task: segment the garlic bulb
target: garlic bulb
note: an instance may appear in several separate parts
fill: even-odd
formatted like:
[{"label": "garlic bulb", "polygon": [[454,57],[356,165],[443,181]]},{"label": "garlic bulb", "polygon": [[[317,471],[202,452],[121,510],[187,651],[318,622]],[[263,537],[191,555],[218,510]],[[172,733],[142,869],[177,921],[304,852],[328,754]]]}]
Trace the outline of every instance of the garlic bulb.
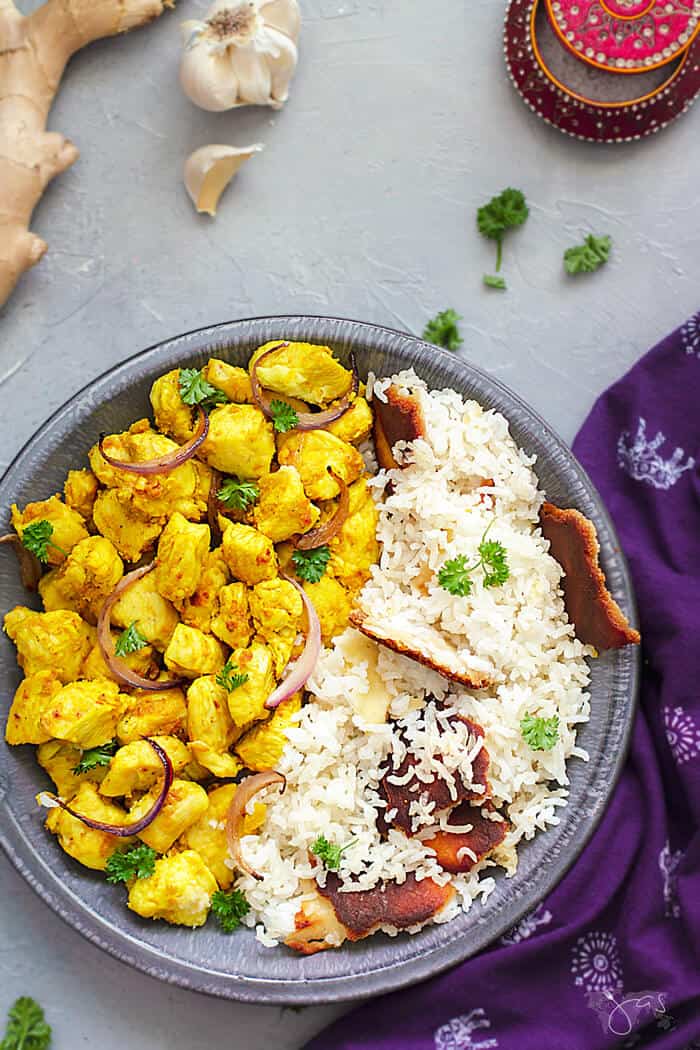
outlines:
[{"label": "garlic bulb", "polygon": [[266,105],[280,109],[288,97],[289,83],[296,67],[298,54],[296,45],[301,24],[298,0],[215,0],[204,21],[186,21],[182,26],[185,49],[180,68],[180,77],[183,90],[195,104],[208,111],[222,111],[249,104]]},{"label": "garlic bulb", "polygon": [[184,168],[184,180],[186,188],[198,212],[214,216],[221,194],[242,165],[255,153],[262,151],[264,147],[260,144],[255,144],[248,147],[238,148],[232,146],[211,144],[194,151],[187,159]]}]

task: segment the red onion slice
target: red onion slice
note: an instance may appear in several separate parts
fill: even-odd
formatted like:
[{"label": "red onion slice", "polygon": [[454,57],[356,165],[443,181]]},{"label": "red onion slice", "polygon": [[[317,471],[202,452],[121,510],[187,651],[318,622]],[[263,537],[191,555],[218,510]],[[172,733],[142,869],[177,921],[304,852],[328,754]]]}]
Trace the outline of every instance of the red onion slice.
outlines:
[{"label": "red onion slice", "polygon": [[338,534],[348,517],[350,500],[348,487],[343,478],[335,473],[331,467],[327,467],[327,471],[340,488],[340,499],[335,512],[330,519],[308,532],[297,537],[293,544],[298,550],[309,550],[325,545]]},{"label": "red onion slice", "polygon": [[[293,429],[301,431],[308,431],[322,428],[341,417],[349,409],[354,398],[358,394],[360,380],[355,355],[351,353],[350,357],[353,379],[350,389],[336,406],[317,413],[303,412],[297,412],[297,422]],[[250,375],[253,398],[268,419],[272,418],[272,412],[270,406],[270,401],[263,391],[257,372],[258,367],[270,354],[288,346],[289,342],[282,342],[265,351],[253,364]]]},{"label": "red onion slice", "polygon": [[116,468],[139,475],[150,475],[170,472],[188,461],[206,439],[209,429],[209,419],[202,406],[197,406],[199,416],[197,428],[191,439],[175,450],[155,459],[141,462],[132,462],[120,460],[111,456],[104,450],[105,434],[100,435],[98,447],[101,454],[108,464]]},{"label": "red onion slice", "polygon": [[11,533],[0,537],[0,544],[8,544],[13,547],[19,564],[22,584],[29,590],[35,592],[42,575],[42,569],[41,564],[36,556],[26,548],[17,534]]},{"label": "red onion slice", "polygon": [[144,738],[153,749],[163,766],[164,772],[163,784],[157,798],[147,813],[137,821],[127,825],[117,825],[96,820],[81,814],[76,811],[58,796],[51,792],[41,792],[38,797],[40,804],[48,808],[59,807],[91,829],[119,837],[129,837],[139,834],[153,822],[163,807],[173,781],[174,773],[171,761],[164,749],[154,739]]},{"label": "red onion slice", "polygon": [[282,794],[286,787],[286,777],[274,770],[267,770],[248,777],[239,784],[230,804],[226,821],[226,838],[229,852],[237,868],[245,872],[257,880],[261,880],[263,876],[250,866],[243,856],[241,846],[241,828],[246,815],[246,807],[250,800],[261,791],[274,784],[280,784]]},{"label": "red onion slice", "polygon": [[300,584],[295,580],[281,573],[283,578],[292,584],[300,594],[306,611],[307,623],[305,646],[299,657],[293,663],[288,664],[281,681],[265,702],[265,709],[274,709],[303,688],[314,669],[321,649],[321,630],[319,618],[311,601]]},{"label": "red onion slice", "polygon": [[153,570],[157,562],[153,561],[147,565],[137,568],[124,576],[104,602],[98,618],[97,637],[102,655],[110,671],[119,682],[131,687],[154,692],[177,688],[182,682],[182,678],[163,681],[153,681],[142,676],[128,667],[124,660],[116,656],[110,630],[111,625],[110,618],[112,607],[129,586]]}]

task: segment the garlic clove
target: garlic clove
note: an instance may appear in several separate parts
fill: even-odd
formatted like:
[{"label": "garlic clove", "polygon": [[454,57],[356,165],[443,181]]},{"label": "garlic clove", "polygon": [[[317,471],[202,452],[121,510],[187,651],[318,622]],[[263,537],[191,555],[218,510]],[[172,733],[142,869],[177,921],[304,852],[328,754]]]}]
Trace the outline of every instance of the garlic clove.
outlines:
[{"label": "garlic clove", "polygon": [[193,152],[187,159],[184,166],[184,180],[187,191],[198,212],[215,216],[221,194],[240,168],[252,156],[264,149],[262,143],[240,148],[212,143]]},{"label": "garlic clove", "polygon": [[239,84],[231,58],[226,53],[212,51],[197,45],[197,37],[193,46],[186,49],[182,57],[180,68],[180,79],[183,90],[189,99],[200,108],[212,112],[226,111],[242,104],[239,95]]},{"label": "garlic clove", "polygon": [[296,0],[262,0],[258,6],[267,26],[284,34],[296,44],[298,40],[301,22],[300,8]]},{"label": "garlic clove", "polygon": [[271,69],[267,63],[261,63],[258,55],[252,50],[237,50],[230,60],[231,75],[235,77],[238,88],[239,96],[251,104],[264,105],[275,105],[271,97],[272,83]]}]

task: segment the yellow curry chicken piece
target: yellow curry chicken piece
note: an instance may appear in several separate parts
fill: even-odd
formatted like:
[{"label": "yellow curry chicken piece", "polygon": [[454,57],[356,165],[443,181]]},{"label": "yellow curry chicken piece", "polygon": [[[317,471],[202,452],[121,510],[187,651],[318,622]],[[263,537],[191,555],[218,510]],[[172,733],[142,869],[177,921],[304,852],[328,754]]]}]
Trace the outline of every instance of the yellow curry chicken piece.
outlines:
[{"label": "yellow curry chicken piece", "polygon": [[164,656],[166,666],[178,675],[193,679],[202,675],[215,674],[222,668],[225,662],[225,648],[217,639],[199,630],[180,623],[176,628]]},{"label": "yellow curry chicken piece", "polygon": [[233,650],[230,656],[230,662],[239,672],[248,676],[246,681],[228,694],[228,706],[233,721],[239,730],[266,716],[265,702],[275,688],[274,657],[269,647],[254,640],[250,648]]},{"label": "yellow curry chicken piece", "polygon": [[[134,690],[128,701],[127,707],[117,726],[116,736],[121,745],[146,737],[160,735],[185,737],[187,729],[187,709],[184,692],[179,687],[160,691]],[[167,679],[171,677],[167,672],[160,677]]]},{"label": "yellow curry chicken piece", "polygon": [[101,534],[111,541],[119,553],[126,561],[137,562],[145,552],[151,548],[160,534],[162,527],[160,522],[150,522],[135,512],[130,500],[130,494],[116,489],[107,489],[98,493],[93,510],[94,524]]},{"label": "yellow curry chicken piece", "polygon": [[[199,820],[188,828],[183,834],[181,842],[184,847],[196,851],[212,873],[221,889],[227,889],[232,885],[234,877],[233,863],[230,858],[225,831],[225,823],[230,806],[237,789],[237,784],[228,784],[209,791],[208,797],[208,808]],[[241,830],[242,835],[255,834],[264,824],[267,808],[263,803],[255,803],[252,812],[244,817]]]},{"label": "yellow curry chicken piece", "polygon": [[193,436],[196,424],[192,408],[182,401],[179,385],[180,369],[177,368],[161,376],[153,383],[150,393],[150,399],[157,429],[182,445]]},{"label": "yellow curry chicken piece", "polygon": [[[105,776],[100,785],[100,792],[103,796],[114,797],[130,795],[136,791],[144,791],[151,788],[163,775],[163,766],[155,751],[146,740],[138,740],[121,747],[112,758]],[[186,768],[191,760],[190,751],[185,743],[173,736],[153,736],[152,739],[163,748],[170,760],[176,775]]]},{"label": "yellow curry chicken piece", "polygon": [[[95,641],[83,664],[80,677],[91,680],[105,678],[114,681],[118,681],[110,670],[105,660],[99,643]],[[150,678],[157,674],[157,668],[154,658],[154,650],[152,646],[147,645],[142,648],[120,658],[129,669],[144,677]],[[116,645],[120,632],[114,630],[110,632],[113,643]]]},{"label": "yellow curry chicken piece", "polygon": [[328,568],[329,572],[352,591],[359,590],[369,578],[371,565],[377,562],[379,555],[379,546],[376,537],[378,514],[376,506],[367,486],[366,479],[361,478],[350,489],[350,500],[349,515],[337,536],[330,541],[331,557]]},{"label": "yellow curry chicken piece", "polygon": [[92,518],[95,499],[98,491],[98,480],[90,469],[74,469],[69,471],[64,486],[64,497],[66,505],[79,513],[85,522],[90,522]]},{"label": "yellow curry chicken piece", "polygon": [[273,579],[277,574],[277,559],[272,541],[255,528],[239,523],[229,523],[224,533],[222,547],[224,558],[234,577],[250,585],[254,585],[264,580]]},{"label": "yellow curry chicken piece", "polygon": [[223,391],[232,403],[253,403],[252,387],[249,375],[244,368],[233,366],[219,359],[211,358],[203,370],[205,380],[218,389]]},{"label": "yellow curry chicken piece", "polygon": [[195,592],[209,550],[210,540],[210,527],[206,524],[196,524],[189,521],[179,512],[174,512],[162,532],[159,542],[155,572],[156,586],[163,597],[173,602],[180,602],[189,597]]},{"label": "yellow curry chicken piece", "polygon": [[320,512],[306,496],[299,472],[293,466],[282,466],[275,472],[261,477],[258,483],[259,489],[259,496],[253,512],[256,527],[275,543],[288,539],[293,535],[308,532],[318,521]]},{"label": "yellow curry chicken piece", "polygon": [[193,594],[178,605],[182,622],[207,633],[212,631],[212,618],[218,606],[221,589],[228,584],[230,576],[229,570],[220,547],[206,553],[197,586]]},{"label": "yellow curry chicken piece", "polygon": [[47,520],[51,525],[53,530],[47,550],[47,563],[51,566],[60,565],[75,545],[89,535],[82,517],[77,511],[62,502],[58,494],[46,500],[28,503],[22,512],[14,503],[11,508],[11,518],[12,526],[21,538],[25,528],[38,521]]},{"label": "yellow curry chicken piece", "polygon": [[323,644],[328,645],[334,636],[341,633],[349,624],[349,619],[352,608],[352,595],[338,580],[326,573],[317,583],[304,582],[304,589],[314,606],[320,622]]},{"label": "yellow curry chicken piece", "polygon": [[124,628],[135,622],[141,635],[155,648],[162,652],[167,648],[179,620],[177,612],[172,603],[162,596],[158,590],[155,573],[148,573],[130,585],[117,600],[111,610],[111,620],[114,625]]},{"label": "yellow curry chicken piece", "polygon": [[280,677],[290,659],[296,638],[301,626],[303,607],[301,596],[296,589],[289,581],[279,578],[259,583],[250,591],[250,608],[256,630],[272,652],[275,675]]},{"label": "yellow curry chicken piece", "polygon": [[[328,346],[292,342],[268,356],[257,370],[257,375],[263,387],[277,393],[299,398],[316,405],[323,406],[347,393],[352,385],[352,374],[339,363]],[[262,355],[276,345],[275,340],[262,345],[252,356],[249,363],[249,370]]]},{"label": "yellow curry chicken piece", "polygon": [[41,670],[53,670],[65,684],[79,678],[83,662],[93,644],[95,630],[73,611],[58,611],[39,613],[22,606],[17,606],[4,617],[4,629],[17,648],[17,658],[27,677]]},{"label": "yellow curry chicken piece", "polygon": [[51,670],[44,670],[24,678],[16,691],[8,716],[5,729],[5,739],[10,745],[29,744],[39,745],[52,739],[41,724],[42,715],[48,711],[53,699],[63,686],[59,677]]},{"label": "yellow curry chicken piece", "polygon": [[123,577],[123,562],[113,544],[108,539],[96,534],[83,540],[76,544],[60,567],[43,576],[39,584],[39,591],[47,611],[66,608],[79,612],[86,619],[95,624],[105,600]]},{"label": "yellow curry chicken piece", "polygon": [[128,900],[129,908],[144,918],[161,919],[173,924],[195,927],[203,926],[208,916],[212,897],[218,888],[216,880],[198,853],[190,849],[156,860],[154,873],[149,878],[137,879],[130,888]]},{"label": "yellow curry chicken piece", "polygon": [[226,474],[235,475],[242,479],[254,479],[268,472],[275,452],[274,430],[260,409],[253,405],[229,403],[212,409],[209,418],[209,432],[207,438],[198,451],[198,456],[211,467]]},{"label": "yellow curry chicken piece", "polygon": [[245,765],[251,770],[258,771],[274,768],[281,756],[287,742],[286,731],[295,721],[295,716],[301,709],[301,694],[296,694],[279,706],[268,720],[257,724],[242,737],[235,745],[237,753]]},{"label": "yellow curry chicken piece", "polygon": [[236,582],[220,588],[218,595],[218,605],[216,613],[211,620],[211,631],[226,644],[233,648],[245,648],[251,639],[252,627],[249,611],[248,589],[244,583]]},{"label": "yellow curry chicken piece", "polygon": [[118,722],[128,703],[129,697],[120,693],[118,683],[102,679],[76,681],[63,686],[53,697],[51,703],[41,717],[41,725],[51,738],[66,740],[84,749],[96,747],[114,738]]},{"label": "yellow curry chicken piece", "polygon": [[238,734],[228,708],[228,694],[226,689],[219,685],[214,676],[202,676],[192,683],[187,691],[188,714],[188,733],[192,752],[199,763],[216,776],[229,778],[234,777],[242,770],[240,762],[227,752]]},{"label": "yellow curry chicken piece", "polygon": [[[132,842],[132,838],[123,838],[90,828],[61,808],[51,808],[46,820],[46,827],[56,835],[63,850],[86,867],[96,870],[104,870],[108,859],[117,850]],[[75,796],[69,804],[78,813],[99,821],[115,825],[123,825],[129,820],[124,810],[111,801],[103,798],[92,783],[86,781],[81,783]]]},{"label": "yellow curry chicken piece", "polygon": [[372,429],[373,419],[371,408],[365,398],[358,396],[352,402],[349,409],[340,417],[329,424],[327,428],[329,432],[344,441],[353,444],[359,444],[368,438]]},{"label": "yellow curry chicken piece", "polygon": [[[167,852],[186,828],[196,821],[206,811],[208,804],[206,791],[198,784],[175,777],[162,808],[155,819],[138,835],[144,842],[160,853]],[[141,819],[153,806],[161,790],[161,784],[157,783],[131,807],[128,820],[135,822]]]},{"label": "yellow curry chicken piece", "polygon": [[100,783],[106,774],[107,770],[105,766],[96,766],[84,773],[76,773],[75,770],[81,760],[82,750],[74,745],[66,741],[52,739],[39,745],[37,749],[37,759],[40,765],[52,780],[56,788],[57,793],[64,799],[70,799],[75,795],[83,782]]},{"label": "yellow curry chicken piece", "polygon": [[328,471],[329,467],[349,485],[364,472],[364,462],[361,455],[353,446],[325,430],[314,430],[301,432],[290,432],[279,436],[278,458],[281,465],[293,465],[300,473],[306,495],[313,500],[324,500],[336,497],[339,493],[339,487]]}]

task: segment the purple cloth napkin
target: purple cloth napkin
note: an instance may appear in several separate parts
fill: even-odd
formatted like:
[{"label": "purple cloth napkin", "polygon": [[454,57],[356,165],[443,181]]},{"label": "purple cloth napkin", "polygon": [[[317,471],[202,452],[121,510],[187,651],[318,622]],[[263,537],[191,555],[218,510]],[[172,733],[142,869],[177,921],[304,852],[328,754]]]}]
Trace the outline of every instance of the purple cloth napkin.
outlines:
[{"label": "purple cloth napkin", "polygon": [[369,1002],[337,1022],[308,1045],[308,1050],[595,1050],[652,1047],[656,1050],[700,1050],[700,313],[648,353],[636,366],[597,401],[573,447],[598,487],[615,522],[632,571],[640,612],[643,647],[641,708],[636,721],[629,759],[601,824],[577,863],[551,895],[491,949],[423,985]]}]

